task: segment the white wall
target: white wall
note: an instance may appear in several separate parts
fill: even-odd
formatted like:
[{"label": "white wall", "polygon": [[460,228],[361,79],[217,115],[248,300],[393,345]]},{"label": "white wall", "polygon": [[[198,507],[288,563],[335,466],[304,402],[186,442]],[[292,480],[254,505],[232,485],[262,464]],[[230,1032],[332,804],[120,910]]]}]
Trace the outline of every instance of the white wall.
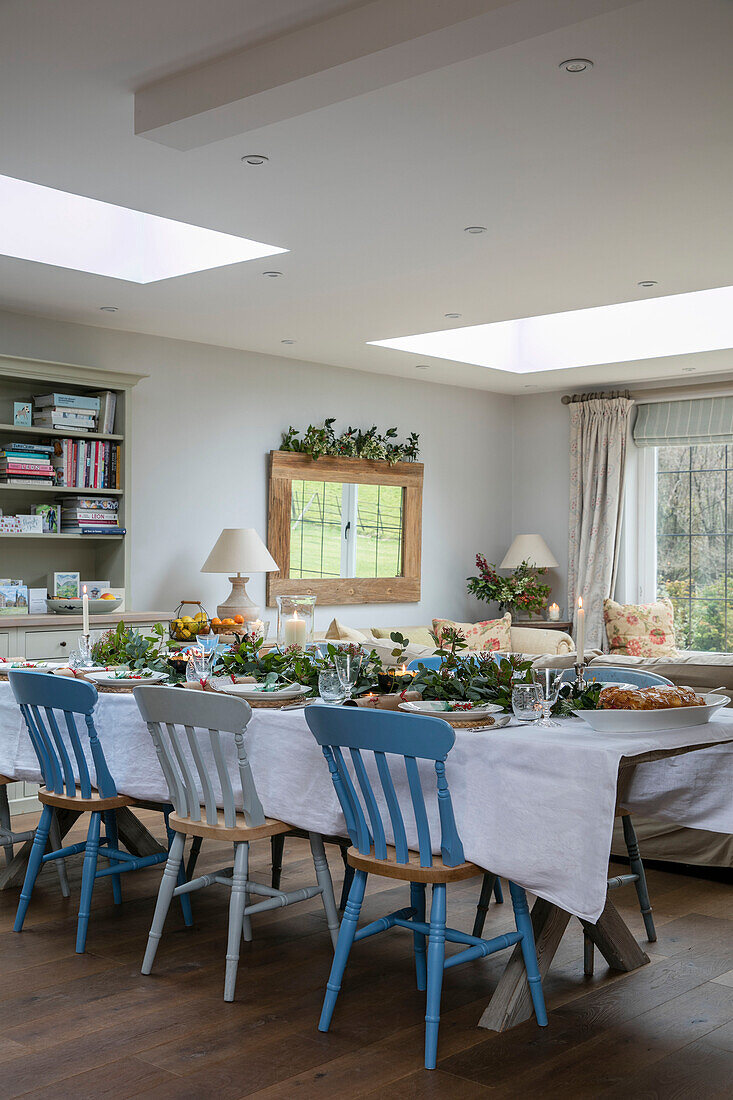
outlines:
[{"label": "white wall", "polygon": [[[555,534],[567,521],[545,497],[546,463],[531,472],[532,484],[524,476],[529,448],[522,444],[524,412],[518,423],[520,438],[512,453],[521,478],[511,476],[513,401],[510,397],[334,368],[229,349],[59,322],[17,314],[0,313],[0,353],[149,374],[133,393],[133,505],[128,537],[132,540],[132,607],[137,610],[169,610],[183,597],[199,597],[211,611],[228,590],[226,578],[200,574],[200,567],[223,526],[254,526],[265,536],[267,491],[266,457],[290,423],[299,428],[335,415],[339,426],[397,425],[400,434],[419,431],[425,467],[421,604],[359,606],[346,609],[321,607],[316,618],[319,629],[336,613],[357,625],[424,624],[434,615],[467,619],[486,617],[486,609],[466,595],[465,580],[473,571],[476,551],[484,552],[490,561],[500,561],[519,522],[544,532],[559,561],[567,540]],[[538,411],[531,421],[547,433],[549,446],[567,462],[567,438],[555,439]],[[255,577],[248,587],[254,599],[264,603],[264,577]],[[532,397],[515,404],[534,409]],[[559,422],[568,413],[559,405]]]},{"label": "white wall", "polygon": [[537,532],[542,534],[559,564],[559,568],[550,570],[547,578],[552,587],[552,599],[560,605],[563,619],[567,617],[568,524],[569,508],[569,408],[561,403],[561,392],[549,394],[527,395],[515,399],[514,409],[512,518],[512,534]]}]

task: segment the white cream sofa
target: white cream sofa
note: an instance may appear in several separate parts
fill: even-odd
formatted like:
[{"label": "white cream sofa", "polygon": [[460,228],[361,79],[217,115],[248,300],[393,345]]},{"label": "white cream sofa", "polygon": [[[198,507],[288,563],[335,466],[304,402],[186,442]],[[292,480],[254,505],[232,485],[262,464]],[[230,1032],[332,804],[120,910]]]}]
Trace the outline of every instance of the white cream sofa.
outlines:
[{"label": "white cream sofa", "polygon": [[[431,627],[426,625],[396,626],[365,628],[352,628],[333,620],[326,632],[317,636],[317,640],[350,641],[367,645],[378,653],[385,665],[395,663],[391,651],[395,648],[389,634],[397,632],[411,641],[401,659],[408,663],[414,659],[432,654],[436,647],[430,633]],[[571,653],[574,647],[571,637],[562,631],[538,628],[530,628],[512,625],[511,630],[511,651],[534,657],[540,655],[558,657]]]}]

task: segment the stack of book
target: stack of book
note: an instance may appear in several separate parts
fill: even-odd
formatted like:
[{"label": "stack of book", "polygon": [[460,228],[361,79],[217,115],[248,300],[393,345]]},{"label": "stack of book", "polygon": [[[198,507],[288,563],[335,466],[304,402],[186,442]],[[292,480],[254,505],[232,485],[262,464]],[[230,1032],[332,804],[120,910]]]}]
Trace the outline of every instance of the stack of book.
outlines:
[{"label": "stack of book", "polygon": [[80,431],[95,431],[100,410],[100,397],[53,393],[36,397],[34,403],[33,426]]},{"label": "stack of book", "polygon": [[105,489],[116,489],[120,487],[121,451],[120,444],[97,440],[81,440],[69,438],[58,440],[52,460],[56,478],[56,485],[66,487]]},{"label": "stack of book", "polygon": [[53,446],[19,442],[8,442],[0,451],[0,484],[35,485],[54,485],[54,468],[50,459],[54,449]]},{"label": "stack of book", "polygon": [[118,502],[113,498],[79,496],[62,499],[61,504],[61,533],[72,533],[102,535],[125,534],[125,529],[119,526]]}]

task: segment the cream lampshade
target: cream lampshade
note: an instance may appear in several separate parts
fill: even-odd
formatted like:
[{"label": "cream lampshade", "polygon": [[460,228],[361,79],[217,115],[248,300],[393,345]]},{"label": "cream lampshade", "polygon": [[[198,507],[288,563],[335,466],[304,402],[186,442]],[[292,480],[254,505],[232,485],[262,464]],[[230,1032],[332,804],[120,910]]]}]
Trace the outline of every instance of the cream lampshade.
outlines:
[{"label": "cream lampshade", "polygon": [[558,567],[558,563],[541,535],[537,534],[523,534],[514,537],[511,545],[500,565],[500,568],[513,569],[518,567],[525,561],[538,568],[553,568]]},{"label": "cream lampshade", "polygon": [[241,529],[223,529],[201,569],[201,573],[220,573],[229,574],[232,590],[226,601],[217,607],[217,614],[221,619],[242,615],[246,621],[255,621],[260,618],[260,608],[251,600],[246,591],[246,584],[251,573],[278,571],[279,567],[254,528]]}]

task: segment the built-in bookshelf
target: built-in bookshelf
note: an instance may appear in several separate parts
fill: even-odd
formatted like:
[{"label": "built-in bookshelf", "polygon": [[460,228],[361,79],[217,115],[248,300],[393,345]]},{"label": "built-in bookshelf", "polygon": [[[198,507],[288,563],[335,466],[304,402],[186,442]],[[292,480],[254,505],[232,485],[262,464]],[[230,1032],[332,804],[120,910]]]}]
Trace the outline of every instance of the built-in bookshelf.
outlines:
[{"label": "built-in bookshelf", "polygon": [[[3,515],[29,514],[37,503],[58,503],[66,496],[113,497],[119,501],[119,524],[128,530],[128,535],[85,534],[68,532],[37,534],[0,533],[0,576],[21,579],[30,587],[44,587],[49,573],[75,570],[88,579],[108,579],[111,587],[126,588],[128,608],[132,597],[129,570],[130,557],[129,540],[130,492],[131,390],[143,376],[81,366],[4,356],[0,355],[0,449],[9,441],[50,442],[62,438],[78,440],[98,440],[120,445],[119,489],[45,485],[0,484],[0,505]],[[117,395],[113,431],[106,433],[74,429],[13,425],[13,402],[31,402],[37,395],[60,392],[81,395],[90,395],[109,389]]]}]

